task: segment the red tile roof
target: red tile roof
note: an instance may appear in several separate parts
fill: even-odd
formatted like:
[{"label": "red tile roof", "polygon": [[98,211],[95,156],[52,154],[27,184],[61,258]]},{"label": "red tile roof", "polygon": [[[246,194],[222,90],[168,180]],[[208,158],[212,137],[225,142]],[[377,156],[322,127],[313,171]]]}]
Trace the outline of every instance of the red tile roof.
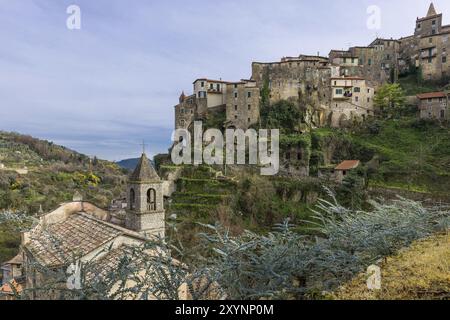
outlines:
[{"label": "red tile roof", "polygon": [[443,92],[431,92],[429,93],[419,94],[418,93],[417,98],[421,100],[433,98],[442,98],[446,96],[447,95]]},{"label": "red tile roof", "polygon": [[345,170],[349,170],[357,168],[360,164],[360,161],[358,160],[347,160],[345,161],[344,161],[335,168],[335,170],[341,171]]},{"label": "red tile roof", "polygon": [[[10,281],[12,282],[6,283],[0,287],[0,293],[11,295],[15,293],[15,292],[20,293],[23,291],[23,286],[15,280]],[[15,291],[13,289],[14,287]]]}]

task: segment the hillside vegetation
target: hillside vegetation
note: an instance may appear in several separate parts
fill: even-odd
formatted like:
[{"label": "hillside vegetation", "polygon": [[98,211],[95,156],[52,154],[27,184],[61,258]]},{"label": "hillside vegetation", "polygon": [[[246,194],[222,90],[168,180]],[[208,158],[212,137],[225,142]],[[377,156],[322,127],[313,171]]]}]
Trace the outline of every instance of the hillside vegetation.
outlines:
[{"label": "hillside vegetation", "polygon": [[358,159],[368,164],[368,171],[369,185],[374,187],[389,188],[439,195],[445,199],[449,198],[450,178],[450,130],[447,126],[434,122],[421,121],[409,116],[398,119],[372,121],[352,131],[333,129],[319,129],[314,132],[316,139],[326,146],[330,146],[334,149],[332,161],[348,159]]},{"label": "hillside vegetation", "polygon": [[367,275],[362,274],[346,285],[341,288],[336,294],[336,299],[349,300],[407,300],[428,299],[450,300],[450,234],[442,234],[415,242],[412,246],[401,251],[397,254],[386,259],[381,266],[382,274],[382,290],[368,291],[366,283],[367,279]]},{"label": "hillside vegetation", "polygon": [[[115,164],[109,162],[96,159],[91,160],[86,156],[49,142],[14,133],[0,132],[0,163],[5,166],[0,172],[0,211],[4,210],[25,212],[29,214],[37,214],[41,205],[44,212],[55,209],[59,204],[71,200],[76,191],[80,192],[87,201],[91,201],[102,207],[107,207],[112,199],[119,197],[123,191],[126,178],[122,169]],[[0,225],[0,262],[7,260],[17,253],[19,235],[10,231],[6,226]],[[19,174],[14,170],[28,168],[28,174]]]}]

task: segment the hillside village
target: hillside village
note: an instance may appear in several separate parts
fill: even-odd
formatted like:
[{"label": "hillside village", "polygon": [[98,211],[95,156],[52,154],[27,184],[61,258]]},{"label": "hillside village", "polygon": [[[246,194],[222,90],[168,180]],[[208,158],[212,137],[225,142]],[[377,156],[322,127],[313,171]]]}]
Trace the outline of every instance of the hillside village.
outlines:
[{"label": "hillside village", "polygon": [[[0,299],[62,299],[96,298],[101,299],[335,299],[395,296],[406,297],[395,281],[401,278],[396,274],[389,278],[395,293],[374,294],[365,288],[364,272],[369,265],[381,261],[395,261],[395,267],[401,269],[399,250],[414,245],[408,255],[419,254],[422,239],[434,236],[423,246],[440,248],[435,250],[448,256],[448,210],[450,179],[449,92],[450,66],[447,62],[450,25],[442,25],[443,17],[431,3],[425,18],[417,18],[413,35],[399,39],[376,39],[366,47],[352,47],[345,51],[331,50],[328,57],[304,55],[283,58],[278,62],[253,62],[250,80],[228,81],[199,78],[194,81],[192,94],[182,93],[175,108],[175,129],[192,130],[194,121],[202,121],[206,127],[244,129],[281,126],[281,171],[276,177],[260,177],[253,166],[175,166],[167,154],[157,155],[151,164],[144,149],[135,169],[128,172],[97,158],[94,164],[84,156],[56,146],[9,134],[0,134],[0,147],[11,149],[0,165],[0,174],[9,174],[0,181],[5,188],[3,208],[7,214],[25,212],[26,231],[21,230],[21,239],[4,240],[14,244],[1,268]],[[420,288],[422,296],[444,298],[450,289],[444,275],[450,272],[435,253],[427,268],[442,271]],[[426,89],[402,98],[398,106],[389,100],[390,110],[381,110],[378,104],[380,92],[400,83],[405,89],[411,76]],[[86,267],[84,279],[74,279],[69,293],[60,287],[70,269],[75,276],[79,263]],[[50,183],[69,185],[72,193],[62,187],[44,191],[39,173],[47,169],[53,172]],[[420,298],[417,286],[407,282],[411,297]],[[163,290],[168,274],[173,282],[168,290]],[[358,289],[358,294],[350,295],[348,287]],[[254,270],[254,261],[260,262],[260,269]],[[274,274],[281,274],[280,278],[273,282]],[[27,199],[25,206],[18,199]]]},{"label": "hillside village", "polygon": [[[345,51],[339,50],[331,50],[328,57],[301,55],[297,57],[284,57],[278,62],[261,63],[253,61],[251,78],[247,80],[233,81],[214,80],[205,78],[195,80],[193,84],[193,94],[187,95],[183,92],[175,109],[175,127],[187,129],[192,125],[193,121],[207,118],[209,114],[224,118],[223,127],[228,128],[237,128],[246,129],[259,123],[261,110],[259,102],[260,92],[266,86],[270,92],[270,105],[282,100],[291,100],[305,107],[309,112],[307,120],[312,122],[315,127],[329,126],[334,127],[342,127],[350,121],[361,121],[375,114],[374,95],[378,88],[387,82],[396,82],[400,75],[419,72],[424,80],[446,83],[450,76],[450,62],[447,62],[447,54],[450,50],[450,25],[443,25],[443,15],[437,12],[432,2],[425,17],[417,18],[413,35],[398,39],[376,39],[367,46],[352,47]],[[447,104],[448,94],[440,92],[417,96],[421,103],[421,117],[428,118],[449,119],[449,114]]]}]

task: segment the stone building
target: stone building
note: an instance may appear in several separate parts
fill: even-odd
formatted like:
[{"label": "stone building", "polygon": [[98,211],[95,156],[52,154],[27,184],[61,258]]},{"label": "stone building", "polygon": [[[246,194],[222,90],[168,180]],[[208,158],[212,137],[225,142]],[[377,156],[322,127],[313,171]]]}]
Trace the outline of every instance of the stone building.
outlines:
[{"label": "stone building", "polygon": [[437,13],[432,2],[426,16],[416,20],[414,34],[398,39],[386,39],[378,38],[366,47],[353,47],[346,51],[332,50],[329,55],[330,63],[340,66],[340,75],[364,77],[375,88],[388,81],[395,82],[400,74],[407,74],[420,68],[424,79],[433,81],[446,80],[450,74],[450,67],[447,61],[447,55],[449,43],[450,25],[442,25],[443,15]]},{"label": "stone building", "polygon": [[417,97],[419,101],[419,110],[421,119],[430,119],[441,120],[441,121],[450,119],[448,107],[449,99],[449,95],[444,92],[431,92],[433,93],[418,94]]},{"label": "stone building", "polygon": [[175,108],[175,129],[188,129],[191,124],[195,119],[195,114],[197,111],[197,99],[195,95],[187,96],[183,92],[179,99],[179,104]]},{"label": "stone building", "polygon": [[355,77],[337,77],[335,78],[331,78],[332,96],[331,101],[331,107],[328,114],[328,124],[332,127],[342,127],[353,121],[363,121],[368,117],[374,115],[374,107],[373,103],[374,97],[374,88],[367,86],[365,78]]},{"label": "stone building", "polygon": [[230,83],[227,85],[226,106],[226,127],[230,127],[242,129],[246,129],[251,126],[259,122],[260,112],[260,108],[259,104],[260,98],[260,90],[257,86],[255,81],[249,80],[243,80],[242,82]]},{"label": "stone building", "polygon": [[352,47],[345,51],[339,50],[331,50],[329,56],[331,64],[335,66],[339,66],[340,76],[355,76],[365,78],[372,87],[377,87],[388,81],[396,81],[398,77],[398,58],[400,45],[399,41],[392,39],[386,39],[376,38],[369,46],[365,47],[360,46]]},{"label": "stone building", "polygon": [[129,179],[127,197],[128,206],[125,225],[129,229],[143,234],[148,237],[156,236],[164,238],[165,234],[165,215],[163,189],[163,183],[144,153],[143,153],[137,166]]},{"label": "stone building", "polygon": [[342,183],[347,176],[350,171],[357,169],[360,165],[361,164],[359,160],[345,160],[336,167],[335,166],[333,178],[336,182],[341,183]]},{"label": "stone building", "polygon": [[307,111],[308,119],[316,126],[321,126],[325,124],[326,118],[326,110],[329,109],[331,93],[330,84],[331,77],[339,75],[339,69],[329,65],[328,58],[317,56],[300,55],[298,58],[286,57],[277,62],[264,63],[258,62],[252,62],[252,80],[254,80],[259,88],[267,87],[270,91],[269,101],[272,105],[281,100],[287,100],[297,103]]},{"label": "stone building", "polygon": [[190,96],[185,96],[183,92],[179,100],[179,104],[175,106],[175,129],[189,129],[193,122],[197,120],[203,120],[210,116],[223,115],[224,120],[222,124],[224,126],[234,127],[242,129],[246,129],[259,122],[259,95],[260,90],[257,86],[255,81],[251,80],[242,80],[238,82],[230,82],[219,80],[204,79],[197,79],[193,84],[193,88],[194,94]]}]

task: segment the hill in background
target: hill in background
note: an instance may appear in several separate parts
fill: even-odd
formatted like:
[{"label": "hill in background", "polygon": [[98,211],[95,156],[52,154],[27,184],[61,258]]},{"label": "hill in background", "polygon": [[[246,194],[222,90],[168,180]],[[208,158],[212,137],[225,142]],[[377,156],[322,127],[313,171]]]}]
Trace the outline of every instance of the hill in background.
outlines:
[{"label": "hill in background", "polygon": [[117,165],[126,170],[131,171],[135,169],[139,161],[139,158],[130,158],[132,159],[127,159],[119,161],[116,162]]}]

